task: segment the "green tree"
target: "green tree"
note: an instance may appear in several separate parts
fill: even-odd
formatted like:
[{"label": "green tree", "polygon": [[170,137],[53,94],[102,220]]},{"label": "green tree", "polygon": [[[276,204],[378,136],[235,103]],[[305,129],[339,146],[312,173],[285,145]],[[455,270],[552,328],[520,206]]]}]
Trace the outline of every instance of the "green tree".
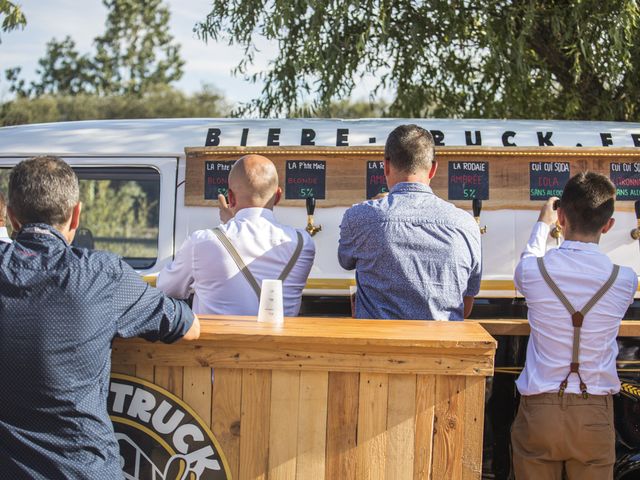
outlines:
[{"label": "green tree", "polygon": [[0,105],[0,126],[4,126],[34,123],[104,119],[153,118],[219,117],[228,115],[229,108],[222,94],[216,91],[213,87],[205,85],[199,92],[189,95],[165,85],[155,85],[142,94],[132,94],[101,96],[96,94],[56,95],[46,94],[36,98],[18,97]]},{"label": "green tree", "polygon": [[342,100],[332,101],[328,106],[316,105],[310,105],[308,104],[303,106],[295,112],[290,112],[290,117],[300,117],[307,118],[311,117],[326,118],[341,118],[350,119],[383,117],[387,115],[389,104],[383,100],[356,100],[344,99]]},{"label": "green tree", "polygon": [[95,38],[96,53],[92,55],[79,53],[71,36],[61,41],[54,39],[47,43],[46,54],[38,62],[37,79],[28,85],[20,77],[20,68],[12,68],[5,71],[5,76],[10,84],[10,90],[20,96],[71,95],[96,93],[106,95],[142,94],[156,86],[169,84],[180,79],[184,62],[180,56],[180,48],[169,33],[169,11],[160,0],[102,0],[108,11],[105,33]]},{"label": "green tree", "polygon": [[72,95],[93,91],[94,75],[92,61],[88,55],[82,55],[77,51],[75,43],[68,35],[63,41],[58,41],[54,38],[46,44],[46,55],[38,61],[39,67],[35,72],[39,79],[31,83],[30,91],[22,90],[13,89],[17,93],[24,96],[30,93],[37,97],[47,94],[60,95]]},{"label": "green tree", "polygon": [[151,85],[168,84],[182,78],[184,62],[180,56],[180,48],[169,32],[170,13],[160,0],[102,0],[109,12],[107,17],[105,33],[95,39],[96,48],[95,67],[97,73],[97,88],[100,93],[110,94],[135,93],[145,92]]},{"label": "green tree", "polygon": [[5,32],[9,32],[18,28],[24,28],[26,25],[26,18],[19,5],[8,0],[0,0],[0,18],[2,18],[2,22],[0,26],[0,31]]},{"label": "green tree", "polygon": [[[394,90],[395,98],[389,109],[389,114],[401,116],[456,116],[622,120],[640,120],[640,6],[637,0],[584,0],[577,2],[566,0],[533,1],[515,0],[392,1],[388,0],[319,0],[315,2],[292,0],[269,2],[258,0],[213,0],[211,13],[194,28],[201,38],[242,44],[246,53],[235,71],[254,80],[264,80],[262,96],[246,106],[264,116],[295,112],[312,96],[315,106],[326,107],[334,100],[349,96],[362,76],[371,74],[377,78],[377,89]],[[256,50],[256,40],[261,37],[278,42],[279,52],[267,71],[249,76],[248,72]]]}]

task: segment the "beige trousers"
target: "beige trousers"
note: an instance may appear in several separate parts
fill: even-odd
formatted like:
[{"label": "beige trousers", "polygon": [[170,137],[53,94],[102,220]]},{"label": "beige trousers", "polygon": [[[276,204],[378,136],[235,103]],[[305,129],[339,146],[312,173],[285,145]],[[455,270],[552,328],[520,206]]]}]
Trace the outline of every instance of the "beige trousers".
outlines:
[{"label": "beige trousers", "polygon": [[511,429],[514,471],[516,480],[561,480],[564,466],[569,480],[604,480],[613,478],[613,465],[615,461],[615,435],[613,419],[613,403],[611,395],[591,395],[586,399],[577,394],[566,394],[560,398],[556,392],[531,396],[522,396],[518,412]]}]

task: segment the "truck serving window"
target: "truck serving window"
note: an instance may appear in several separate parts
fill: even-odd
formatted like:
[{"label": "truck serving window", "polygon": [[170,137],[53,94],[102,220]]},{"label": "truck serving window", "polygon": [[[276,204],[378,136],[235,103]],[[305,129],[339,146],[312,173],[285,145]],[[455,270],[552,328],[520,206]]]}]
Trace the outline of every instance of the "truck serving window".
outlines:
[{"label": "truck serving window", "polygon": [[80,226],[73,244],[88,248],[111,251],[121,256],[135,269],[148,269],[156,263],[158,252],[160,182],[160,173],[154,169],[139,167],[74,167],[80,182],[80,198],[83,203]]},{"label": "truck serving window", "polygon": [[[135,269],[149,269],[156,263],[158,251],[160,182],[160,173],[154,169],[139,167],[74,167],[79,179],[80,189],[80,199],[83,204],[80,226],[73,243],[81,247],[111,251],[121,256]],[[10,170],[3,167],[0,171],[0,189],[6,196]]]}]

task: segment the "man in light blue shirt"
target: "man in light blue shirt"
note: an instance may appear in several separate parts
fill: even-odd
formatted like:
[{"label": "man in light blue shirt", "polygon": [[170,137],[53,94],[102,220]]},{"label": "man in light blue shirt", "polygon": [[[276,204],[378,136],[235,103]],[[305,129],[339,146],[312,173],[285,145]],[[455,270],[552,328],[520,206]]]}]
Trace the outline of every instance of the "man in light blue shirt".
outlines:
[{"label": "man in light blue shirt", "polygon": [[342,268],[356,271],[357,288],[355,317],[359,318],[461,320],[470,314],[474,297],[479,292],[481,275],[480,229],[470,214],[439,198],[434,194],[429,185],[438,168],[434,155],[434,140],[429,132],[415,125],[401,125],[391,132],[385,146],[384,171],[390,192],[386,197],[357,204],[346,211],[341,224],[338,257]]}]

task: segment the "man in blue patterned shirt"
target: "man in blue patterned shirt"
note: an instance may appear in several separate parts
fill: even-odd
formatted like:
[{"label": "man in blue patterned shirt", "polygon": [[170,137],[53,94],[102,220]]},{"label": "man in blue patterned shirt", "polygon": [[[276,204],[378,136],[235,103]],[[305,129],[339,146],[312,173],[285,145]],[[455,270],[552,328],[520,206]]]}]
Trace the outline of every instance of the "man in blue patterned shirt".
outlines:
[{"label": "man in blue patterned shirt", "polygon": [[357,291],[355,317],[360,318],[453,320],[461,320],[470,314],[474,296],[479,292],[481,275],[481,252],[479,228],[470,214],[437,197],[429,186],[438,166],[434,156],[434,141],[429,132],[415,125],[401,125],[391,132],[385,145],[384,168],[389,194],[380,199],[357,204],[346,211],[341,224],[338,255],[341,266],[348,270],[356,269]]},{"label": "man in blue patterned shirt", "polygon": [[81,209],[77,176],[67,164],[55,157],[41,157],[23,161],[13,169],[10,176],[8,215],[18,235],[13,243],[0,243],[0,477],[14,480],[29,479],[123,479],[118,445],[107,412],[107,400],[110,368],[111,345],[114,337],[140,336],[169,343],[181,339],[196,339],[199,335],[199,323],[186,304],[171,299],[145,284],[136,273],[116,255],[104,252],[91,251],[70,246],[79,223]]}]

